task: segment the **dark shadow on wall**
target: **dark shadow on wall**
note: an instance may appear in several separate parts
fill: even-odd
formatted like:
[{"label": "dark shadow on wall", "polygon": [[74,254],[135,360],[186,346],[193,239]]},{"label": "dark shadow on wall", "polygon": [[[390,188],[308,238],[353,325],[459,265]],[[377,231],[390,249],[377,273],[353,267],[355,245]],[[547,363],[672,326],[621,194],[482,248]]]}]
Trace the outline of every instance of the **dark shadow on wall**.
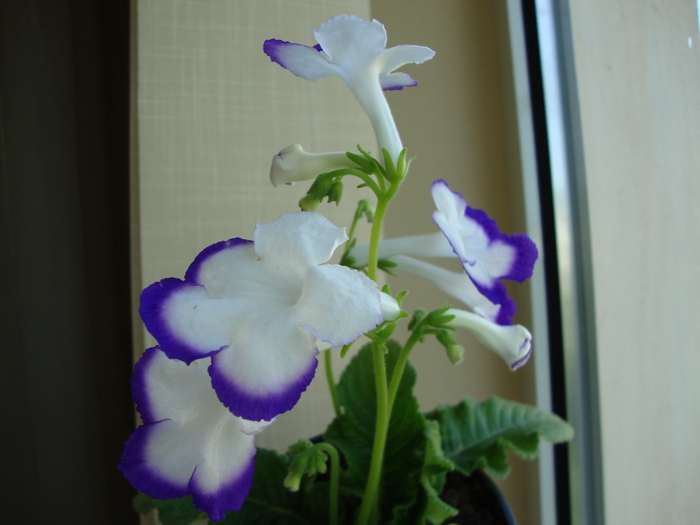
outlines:
[{"label": "dark shadow on wall", "polygon": [[0,271],[4,279],[0,291],[0,398],[2,425],[0,432],[0,519],[3,523],[68,524],[120,524],[138,523],[130,504],[133,492],[116,468],[124,441],[133,427],[133,413],[128,386],[131,368],[129,256],[129,1],[0,0]]}]

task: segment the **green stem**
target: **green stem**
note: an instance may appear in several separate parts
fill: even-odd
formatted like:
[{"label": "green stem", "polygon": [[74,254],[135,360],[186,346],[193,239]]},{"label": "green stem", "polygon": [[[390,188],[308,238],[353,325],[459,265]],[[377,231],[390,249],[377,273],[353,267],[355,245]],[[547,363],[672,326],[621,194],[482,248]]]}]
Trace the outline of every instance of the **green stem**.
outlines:
[{"label": "green stem", "polygon": [[341,416],[341,409],[336,385],[334,380],[332,368],[332,361],[331,350],[333,349],[329,349],[324,352],[324,360],[326,377],[328,384],[336,417]]},{"label": "green stem", "polygon": [[384,351],[383,345],[374,343],[373,348],[373,357],[377,398],[377,407],[376,426],[369,474],[357,523],[361,525],[367,525],[370,521],[370,517],[377,514],[378,508],[378,497],[384,453],[390,418],[390,410],[388,400],[388,392]]},{"label": "green stem", "polygon": [[388,396],[389,410],[392,410],[398,389],[400,385],[404,370],[411,352],[416,343],[420,340],[420,335],[416,336],[416,331],[409,338],[400,353],[395,364],[388,392]]},{"label": "green stem", "polygon": [[331,463],[330,471],[329,506],[329,520],[330,525],[338,525],[338,506],[339,492],[340,464],[339,455],[335,447],[327,443],[321,443],[316,445],[329,456]]},{"label": "green stem", "polygon": [[391,201],[398,191],[400,184],[392,184],[385,194],[378,199],[377,205],[371,231],[368,264],[368,277],[376,281],[378,260],[378,247],[381,237],[383,222],[386,212]]},{"label": "green stem", "polygon": [[[379,492],[383,461],[391,415],[391,407],[387,382],[384,340],[374,341],[372,346],[374,370],[376,387],[376,418],[374,439],[370,467],[362,503],[359,512],[357,522],[360,525],[377,522],[379,510]],[[378,247],[381,237],[383,221],[389,205],[400,188],[405,173],[399,178],[387,178],[390,182],[389,188],[382,193],[377,195],[377,205],[371,231],[368,264],[368,277],[376,282],[378,265]],[[381,189],[385,189],[383,176],[378,176]]]}]

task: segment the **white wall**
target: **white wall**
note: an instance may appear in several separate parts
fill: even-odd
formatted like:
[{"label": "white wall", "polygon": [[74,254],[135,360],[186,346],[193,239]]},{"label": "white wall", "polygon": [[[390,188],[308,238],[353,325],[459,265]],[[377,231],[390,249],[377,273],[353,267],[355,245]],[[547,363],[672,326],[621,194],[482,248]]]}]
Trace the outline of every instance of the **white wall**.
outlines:
[{"label": "white wall", "polygon": [[697,438],[700,427],[700,278],[698,274],[700,210],[700,46],[697,4],[693,1],[648,1],[572,0],[571,5],[575,56],[582,121],[591,230],[602,428],[606,523],[613,524],[697,523],[700,512],[700,445]]}]

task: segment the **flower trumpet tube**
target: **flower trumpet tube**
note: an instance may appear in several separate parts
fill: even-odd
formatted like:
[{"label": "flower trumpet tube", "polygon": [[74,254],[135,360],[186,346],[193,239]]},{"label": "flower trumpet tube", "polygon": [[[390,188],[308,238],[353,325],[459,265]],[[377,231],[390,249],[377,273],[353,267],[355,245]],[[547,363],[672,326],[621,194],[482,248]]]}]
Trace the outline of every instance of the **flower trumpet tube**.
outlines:
[{"label": "flower trumpet tube", "polygon": [[[379,243],[378,250],[378,259],[386,259],[401,255],[417,257],[442,257],[455,258],[455,253],[445,236],[440,232],[428,234],[401,237],[383,240]],[[349,254],[355,259],[355,264],[359,267],[366,265],[369,257],[369,244],[353,247]]]},{"label": "flower trumpet tube", "polygon": [[376,20],[370,22],[351,15],[340,15],[323,22],[314,32],[318,45],[312,47],[274,39],[266,40],[263,49],[270,59],[300,77],[314,81],[334,74],[344,81],[368,116],[375,132],[380,151],[385,148],[395,162],[403,148],[391,111],[382,90],[397,90],[416,85],[415,79],[404,73],[394,71],[407,63],[421,63],[433,57],[435,52],[425,46],[405,45],[386,48],[387,36],[384,26]]},{"label": "flower trumpet tube", "polygon": [[256,225],[253,241],[233,239],[212,245],[199,254],[186,272],[184,280],[169,278],[153,284],[143,291],[139,311],[147,328],[168,357],[190,363],[210,356],[209,375],[218,397],[235,415],[250,420],[269,420],[293,407],[314,376],[317,363],[317,341],[326,342],[335,347],[350,343],[383,321],[380,293],[375,283],[360,272],[339,265],[325,264],[338,246],[347,240],[344,228],[338,228],[320,214],[312,212],[297,212],[283,215],[276,221]]},{"label": "flower trumpet tube", "polygon": [[512,316],[516,313],[515,302],[509,298],[501,304],[494,304],[481,294],[468,276],[462,272],[454,272],[418,259],[406,256],[395,256],[388,259],[396,265],[392,271],[414,275],[428,280],[444,292],[456,298],[471,308],[474,312],[487,319],[500,325],[510,325]]},{"label": "flower trumpet tube", "polygon": [[532,350],[531,343],[532,337],[529,331],[521,325],[501,326],[473,313],[451,308],[446,311],[444,315],[453,315],[454,319],[448,323],[454,327],[461,327],[470,330],[478,340],[501,356],[511,369],[515,370],[525,364],[529,358]]},{"label": "flower trumpet tube", "polygon": [[254,435],[270,425],[271,421],[248,421],[235,416],[217,399],[206,370],[210,359],[204,359],[194,362],[189,366],[180,361],[169,359],[157,346],[147,350],[135,366],[132,382],[132,392],[143,422],[126,442],[119,467],[133,487],[155,498],[166,499],[191,495],[195,506],[207,513],[212,520],[224,519],[226,510],[239,510],[252,484],[255,450]]},{"label": "flower trumpet tube", "polygon": [[274,187],[284,184],[292,184],[295,182],[315,179],[319,174],[343,168],[352,168],[356,166],[344,152],[333,152],[316,154],[305,152],[300,144],[294,144],[280,151],[273,159],[270,174],[270,179]]}]

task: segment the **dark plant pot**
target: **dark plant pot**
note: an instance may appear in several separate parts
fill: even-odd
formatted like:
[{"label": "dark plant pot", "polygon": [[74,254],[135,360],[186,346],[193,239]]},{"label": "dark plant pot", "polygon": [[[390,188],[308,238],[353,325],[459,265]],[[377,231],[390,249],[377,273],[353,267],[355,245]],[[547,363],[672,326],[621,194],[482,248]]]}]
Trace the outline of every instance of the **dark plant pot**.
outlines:
[{"label": "dark plant pot", "polygon": [[509,506],[498,488],[487,474],[481,470],[476,470],[469,476],[465,476],[456,470],[448,473],[445,485],[440,495],[441,499],[459,511],[457,515],[443,522],[443,525],[452,524],[485,525],[517,525]]}]

